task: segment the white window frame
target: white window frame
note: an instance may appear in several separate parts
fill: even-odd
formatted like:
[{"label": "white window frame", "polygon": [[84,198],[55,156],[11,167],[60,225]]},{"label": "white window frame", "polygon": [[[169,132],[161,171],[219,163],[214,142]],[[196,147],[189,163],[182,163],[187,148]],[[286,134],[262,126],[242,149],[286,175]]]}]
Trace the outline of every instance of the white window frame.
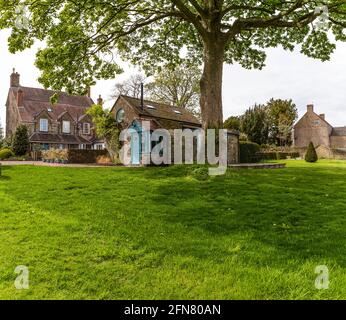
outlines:
[{"label": "white window frame", "polygon": [[83,123],[83,134],[88,135],[90,135],[91,129],[90,123]]},{"label": "white window frame", "polygon": [[[69,121],[63,121],[62,124],[62,133],[66,134],[70,134],[71,132],[71,122]],[[67,125],[68,123],[68,129],[67,131],[67,127],[64,126]]]},{"label": "white window frame", "polygon": [[48,132],[48,119],[41,118],[40,121],[40,132]]}]

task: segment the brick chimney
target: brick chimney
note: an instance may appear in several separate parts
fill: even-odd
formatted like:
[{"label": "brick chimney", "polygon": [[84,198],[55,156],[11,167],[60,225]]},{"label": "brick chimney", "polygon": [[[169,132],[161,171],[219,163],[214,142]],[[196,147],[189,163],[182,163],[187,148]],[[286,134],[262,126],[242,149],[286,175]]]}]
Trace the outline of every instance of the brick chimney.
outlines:
[{"label": "brick chimney", "polygon": [[319,117],[323,119],[324,121],[325,119],[325,114],[320,114]]},{"label": "brick chimney", "polygon": [[23,89],[19,89],[17,93],[17,103],[18,107],[22,107],[23,105],[23,98],[24,94],[22,90]]},{"label": "brick chimney", "polygon": [[99,97],[97,100],[97,104],[101,106],[103,106],[103,100],[100,94]]},{"label": "brick chimney", "polygon": [[314,112],[314,105],[313,104],[309,104],[307,107],[307,112],[310,112],[308,113],[313,112]]},{"label": "brick chimney", "polygon": [[20,85],[20,75],[17,71],[16,73],[14,68],[13,67],[13,71],[10,78],[10,86],[13,87],[19,87]]},{"label": "brick chimney", "polygon": [[86,95],[87,97],[91,98],[91,87],[89,86],[85,89],[87,90]]}]

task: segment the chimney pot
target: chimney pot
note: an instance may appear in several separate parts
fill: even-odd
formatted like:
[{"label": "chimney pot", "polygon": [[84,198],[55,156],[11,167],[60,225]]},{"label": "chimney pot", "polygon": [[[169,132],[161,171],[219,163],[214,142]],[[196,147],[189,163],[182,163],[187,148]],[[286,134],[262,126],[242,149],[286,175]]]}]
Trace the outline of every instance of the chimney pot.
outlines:
[{"label": "chimney pot", "polygon": [[310,112],[314,112],[314,105],[313,104],[309,104],[307,107],[307,111]]},{"label": "chimney pot", "polygon": [[91,96],[91,88],[89,85],[86,89],[86,96],[90,98]]},{"label": "chimney pot", "polygon": [[13,87],[19,87],[20,85],[20,74],[18,72],[17,73],[13,67],[13,71],[10,78],[10,86]]},{"label": "chimney pot", "polygon": [[325,114],[320,114],[319,116],[321,117],[319,118],[323,118],[321,119],[325,120]]},{"label": "chimney pot", "polygon": [[101,106],[103,105],[103,100],[101,95],[99,95],[99,97],[97,101],[97,104]]}]

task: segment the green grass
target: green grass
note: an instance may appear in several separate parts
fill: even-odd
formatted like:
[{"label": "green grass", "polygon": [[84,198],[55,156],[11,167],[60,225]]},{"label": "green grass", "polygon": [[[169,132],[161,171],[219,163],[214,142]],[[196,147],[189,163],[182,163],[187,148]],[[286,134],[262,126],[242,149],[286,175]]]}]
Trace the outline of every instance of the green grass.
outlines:
[{"label": "green grass", "polygon": [[[200,181],[194,178],[191,167],[147,168],[90,168],[86,169],[21,166],[4,168],[0,183],[0,298],[5,299],[325,299],[346,299],[346,162],[331,162],[323,161],[312,165],[301,161],[289,161],[286,170],[230,170],[227,175]],[[28,266],[30,271],[30,290],[18,290],[14,289],[15,269],[19,265]],[[330,272],[330,289],[318,291],[314,286],[316,275],[314,270],[317,265],[327,265]]]}]

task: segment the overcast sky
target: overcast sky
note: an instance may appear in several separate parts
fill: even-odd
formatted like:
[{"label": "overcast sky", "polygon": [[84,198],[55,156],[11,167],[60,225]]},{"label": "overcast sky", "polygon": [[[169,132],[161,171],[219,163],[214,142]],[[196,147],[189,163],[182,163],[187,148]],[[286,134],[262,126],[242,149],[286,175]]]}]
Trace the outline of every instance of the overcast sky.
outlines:
[{"label": "overcast sky", "polygon": [[[226,65],[224,73],[224,88],[223,93],[224,113],[225,119],[229,116],[242,114],[249,107],[256,103],[264,103],[271,98],[292,99],[298,107],[300,116],[304,115],[307,104],[314,103],[316,113],[325,113],[327,121],[336,126],[346,126],[346,43],[338,43],[337,49],[333,55],[331,61],[323,63],[300,54],[287,52],[279,48],[268,50],[267,67],[260,71],[256,70],[246,70],[237,65]],[[37,81],[40,72],[34,67],[35,53],[39,45],[20,53],[13,55],[8,52],[7,45],[7,39],[9,32],[1,30],[0,37],[0,117],[4,127],[5,119],[5,106],[12,68],[16,68],[21,76],[21,86],[42,87]],[[115,82],[122,80],[135,72],[135,68],[125,67],[125,73],[112,81],[100,81],[92,90],[92,97],[95,102],[99,93],[106,101],[107,108],[114,102],[110,97]]]}]

